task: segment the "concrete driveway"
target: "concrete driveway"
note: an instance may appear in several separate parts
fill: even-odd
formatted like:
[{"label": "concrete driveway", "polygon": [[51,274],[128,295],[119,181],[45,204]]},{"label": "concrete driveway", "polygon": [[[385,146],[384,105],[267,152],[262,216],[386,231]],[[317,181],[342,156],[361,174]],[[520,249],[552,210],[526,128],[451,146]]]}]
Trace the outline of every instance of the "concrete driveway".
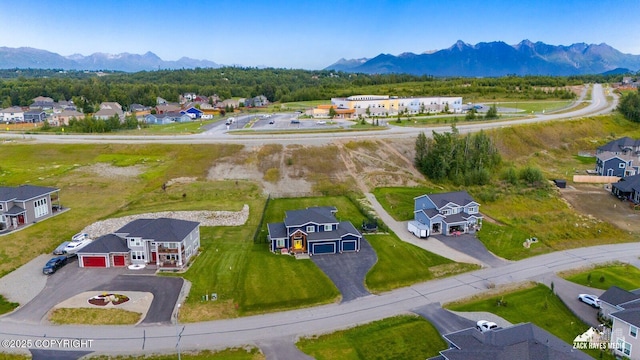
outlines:
[{"label": "concrete driveway", "polygon": [[463,234],[459,236],[454,236],[432,235],[432,237],[436,238],[447,246],[472,257],[491,267],[499,267],[510,263],[510,261],[500,258],[489,252],[482,242],[474,235],[470,234]]},{"label": "concrete driveway", "polygon": [[78,267],[77,258],[70,258],[68,264],[49,276],[42,274],[41,268],[23,273],[23,283],[27,284],[32,281],[42,281],[42,277],[46,278],[46,284],[43,290],[31,300],[3,318],[8,320],[25,323],[38,324],[45,322],[47,314],[51,308],[65,300],[86,291],[140,291],[151,292],[154,296],[149,312],[140,324],[171,323],[171,316],[183,284],[183,278],[158,277],[151,275],[141,275],[126,268],[109,268],[105,269],[83,268]]},{"label": "concrete driveway", "polygon": [[567,307],[579,318],[587,324],[591,326],[596,327],[600,324],[597,319],[598,310],[578,300],[578,295],[582,293],[591,294],[599,296],[604,292],[604,290],[592,288],[573,283],[557,276],[556,274],[544,274],[537,280],[551,288],[551,281],[554,285],[554,291]]},{"label": "concrete driveway", "polygon": [[336,254],[319,255],[311,257],[312,261],[331,279],[342,295],[342,302],[350,301],[360,297],[370,295],[370,292],[365,288],[364,283],[366,275],[371,268],[377,261],[377,255],[369,243],[364,237],[361,242],[361,249],[359,252]]}]

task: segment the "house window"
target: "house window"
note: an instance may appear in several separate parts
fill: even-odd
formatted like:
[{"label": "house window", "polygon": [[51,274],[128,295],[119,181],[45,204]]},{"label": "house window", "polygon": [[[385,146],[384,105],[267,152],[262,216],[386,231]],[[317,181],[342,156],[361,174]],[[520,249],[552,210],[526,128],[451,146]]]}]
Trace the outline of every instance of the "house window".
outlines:
[{"label": "house window", "polygon": [[328,224],[324,225],[324,231],[331,231],[332,229],[332,225],[326,225]]},{"label": "house window", "polygon": [[281,248],[285,247],[285,240],[283,239],[277,239],[276,242],[276,247]]},{"label": "house window", "polygon": [[137,247],[142,246],[142,240],[140,239],[132,238],[128,241],[130,241],[130,246],[134,246]]},{"label": "house window", "polygon": [[4,206],[1,202],[0,205],[0,211],[4,211]]},{"label": "house window", "polygon": [[307,226],[306,227],[306,232],[309,233],[315,232],[315,226],[311,225]]},{"label": "house window", "polygon": [[619,166],[619,168],[624,169],[626,166],[626,164],[624,163],[620,163]]},{"label": "house window", "polygon": [[34,201],[34,207],[35,217],[38,218],[47,215],[49,211],[46,198],[45,198]]},{"label": "house window", "polygon": [[638,328],[635,326],[631,325],[630,328],[629,333],[633,338],[637,338]]},{"label": "house window", "polygon": [[132,251],[131,254],[131,258],[134,260],[145,260],[145,255],[143,251]]},{"label": "house window", "polygon": [[168,243],[164,243],[164,246],[169,249],[177,249],[178,247],[177,243],[171,242],[166,242]]},{"label": "house window", "polygon": [[624,344],[624,348],[623,352],[625,355],[629,356],[631,352],[631,343],[625,342]]}]

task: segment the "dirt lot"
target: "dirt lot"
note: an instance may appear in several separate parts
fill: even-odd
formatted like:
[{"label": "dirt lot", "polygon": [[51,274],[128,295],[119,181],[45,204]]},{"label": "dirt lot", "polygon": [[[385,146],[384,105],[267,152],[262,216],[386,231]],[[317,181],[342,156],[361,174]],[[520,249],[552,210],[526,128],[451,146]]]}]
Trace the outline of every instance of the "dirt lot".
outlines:
[{"label": "dirt lot", "polygon": [[299,196],[309,193],[316,193],[337,186],[342,186],[367,192],[378,186],[415,186],[423,181],[424,177],[412,165],[414,141],[411,139],[390,141],[384,140],[346,141],[335,141],[332,145],[320,146],[292,145],[287,146],[268,144],[263,146],[247,147],[233,156],[218,161],[208,172],[208,179],[232,179],[257,181],[261,183],[265,192],[277,196]]},{"label": "dirt lot", "polygon": [[634,210],[629,201],[621,201],[611,194],[610,190],[605,189],[604,185],[577,184],[561,190],[562,197],[567,200],[571,206],[579,212],[590,215],[596,218],[610,223],[624,230],[640,234],[640,210]]}]

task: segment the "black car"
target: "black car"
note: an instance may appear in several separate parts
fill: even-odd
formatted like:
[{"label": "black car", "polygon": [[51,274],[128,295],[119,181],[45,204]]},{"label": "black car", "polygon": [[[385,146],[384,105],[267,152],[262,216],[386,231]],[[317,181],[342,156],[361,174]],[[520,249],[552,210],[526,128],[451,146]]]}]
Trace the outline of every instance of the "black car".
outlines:
[{"label": "black car", "polygon": [[55,273],[56,271],[67,263],[67,256],[62,255],[64,256],[57,256],[50,259],[43,268],[43,274],[48,275]]}]

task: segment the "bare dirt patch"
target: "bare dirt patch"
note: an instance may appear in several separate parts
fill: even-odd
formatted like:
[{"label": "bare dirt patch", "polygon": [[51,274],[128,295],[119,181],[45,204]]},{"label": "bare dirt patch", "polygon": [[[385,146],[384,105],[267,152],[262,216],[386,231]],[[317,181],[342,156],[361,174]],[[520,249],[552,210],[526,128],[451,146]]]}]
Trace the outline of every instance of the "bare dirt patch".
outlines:
[{"label": "bare dirt patch", "polygon": [[640,210],[634,210],[631,203],[627,201],[621,201],[611,194],[610,190],[605,189],[602,185],[577,184],[560,191],[563,198],[577,211],[594,217],[598,219],[612,224],[626,231],[640,233]]},{"label": "bare dirt patch", "polygon": [[123,178],[121,177],[131,178],[136,177],[143,173],[145,169],[145,167],[141,165],[136,165],[124,167],[120,167],[111,165],[106,163],[96,163],[89,166],[83,167],[77,170],[83,171],[90,172],[97,175],[101,177],[112,178]]}]

